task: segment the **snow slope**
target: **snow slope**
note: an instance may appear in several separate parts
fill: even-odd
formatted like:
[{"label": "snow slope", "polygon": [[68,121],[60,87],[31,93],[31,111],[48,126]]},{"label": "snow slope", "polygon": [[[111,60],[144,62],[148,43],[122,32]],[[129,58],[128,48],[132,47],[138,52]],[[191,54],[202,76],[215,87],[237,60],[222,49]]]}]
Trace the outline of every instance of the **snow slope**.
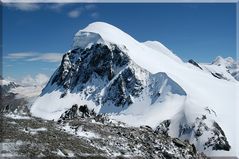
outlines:
[{"label": "snow slope", "polygon": [[[232,148],[229,152],[223,151],[212,151],[206,153],[209,155],[219,155],[234,156],[238,147],[235,147],[238,141],[234,140],[237,136],[236,128],[239,123],[235,123],[236,119],[236,111],[238,104],[239,94],[237,93],[239,86],[239,82],[235,81],[229,81],[216,78],[207,72],[190,66],[182,61],[159,42],[151,42],[141,43],[119,29],[109,24],[101,22],[96,22],[91,24],[84,29],[77,32],[74,38],[73,50],[77,48],[87,49],[96,44],[102,44],[112,48],[112,44],[116,44],[120,49],[124,51],[131,60],[141,68],[145,69],[152,74],[156,74],[159,72],[165,72],[169,78],[173,80],[176,83],[186,92],[187,96],[184,97],[177,95],[170,96],[169,94],[164,98],[164,102],[158,102],[155,104],[151,104],[147,103],[147,96],[142,95],[144,99],[142,102],[136,102],[124,110],[120,109],[120,114],[112,114],[112,117],[118,119],[135,126],[146,124],[154,127],[163,120],[177,118],[183,121],[182,114],[186,114],[187,120],[194,121],[196,117],[201,116],[204,112],[205,108],[209,107],[217,113],[217,117],[212,117],[212,121],[215,119],[224,131]],[[86,103],[94,108],[94,105],[91,100],[82,99],[80,92],[71,93],[64,98],[59,99],[61,92],[57,85],[52,85],[54,86],[45,88],[44,93],[36,101],[31,110],[34,115],[49,119],[59,117],[62,112],[71,107],[75,102],[82,103]],[[101,107],[95,107],[100,111]],[[173,131],[170,134],[176,135]],[[39,114],[39,111],[45,112],[43,113]],[[55,112],[53,117],[51,112]]]}]

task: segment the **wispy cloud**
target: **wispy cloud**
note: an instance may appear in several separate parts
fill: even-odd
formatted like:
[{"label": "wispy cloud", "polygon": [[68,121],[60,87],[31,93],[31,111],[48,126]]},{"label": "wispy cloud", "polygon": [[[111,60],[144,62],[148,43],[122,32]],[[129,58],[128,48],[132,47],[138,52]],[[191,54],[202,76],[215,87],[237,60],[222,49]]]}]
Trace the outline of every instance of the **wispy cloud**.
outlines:
[{"label": "wispy cloud", "polygon": [[73,10],[69,12],[68,11],[68,16],[71,18],[78,18],[81,14],[82,10],[81,12],[81,9],[76,9],[74,10]]},{"label": "wispy cloud", "polygon": [[5,57],[5,58],[15,60],[28,58],[36,56],[36,53],[26,52],[21,52],[17,53],[11,53],[6,56]]},{"label": "wispy cloud", "polygon": [[35,86],[33,85],[41,86],[45,85],[48,81],[49,80],[49,76],[45,75],[47,74],[40,73],[38,73],[34,76],[30,74],[24,75],[25,76],[18,79],[16,79],[10,76],[5,77],[4,79],[6,79],[8,81],[12,81],[23,86]]},{"label": "wispy cloud", "polygon": [[54,3],[49,5],[48,4],[48,9],[58,12],[59,12],[68,4],[66,3]]},{"label": "wispy cloud", "polygon": [[14,81],[19,84],[20,84],[20,86],[13,89],[12,90],[13,93],[16,93],[16,97],[19,98],[28,98],[37,97],[41,92],[44,87],[47,83],[49,79],[50,78],[46,75],[41,73],[38,73],[38,74],[34,76],[29,74],[30,75],[26,75],[21,79],[16,80],[14,79],[10,80],[10,81]]},{"label": "wispy cloud", "polygon": [[96,5],[94,4],[89,4],[85,5],[85,7],[86,10],[91,10],[96,9]]},{"label": "wispy cloud", "polygon": [[52,62],[57,62],[61,61],[62,57],[62,54],[58,53],[43,53],[45,54],[38,55],[38,56],[27,59],[27,61],[37,61]]},{"label": "wispy cloud", "polygon": [[92,14],[91,12],[91,17],[94,18],[98,18],[99,17],[99,13],[97,12],[93,12]]},{"label": "wispy cloud", "polygon": [[3,3],[27,3],[25,2],[32,3],[84,3],[82,2],[86,3],[101,2],[98,0],[2,0]]},{"label": "wispy cloud", "polygon": [[[65,10],[69,12],[66,12],[66,13],[69,18],[76,18],[80,17],[83,13],[86,14],[90,14],[88,15],[92,18],[97,18],[99,17],[99,13],[97,10],[97,5],[93,4],[83,4],[82,3],[81,8],[76,8],[72,7],[73,5],[74,7],[73,3],[67,3],[65,2],[61,3],[57,1],[52,1],[55,3],[45,3],[47,4],[41,3],[32,3],[31,1],[28,3],[19,2],[16,0],[7,0],[5,1],[9,3],[4,3],[4,5],[10,8],[13,8],[17,10],[26,11],[24,12],[31,11],[35,11],[44,9],[56,12],[61,12]],[[71,6],[71,8],[73,9],[69,10],[67,9],[70,9],[66,6]]]},{"label": "wispy cloud", "polygon": [[8,7],[16,8],[15,9],[23,11],[34,11],[39,10],[41,6],[39,5],[41,4],[33,3],[6,3],[4,4]]},{"label": "wispy cloud", "polygon": [[39,73],[34,77],[33,77],[30,75],[25,76],[19,83],[24,86],[31,85],[42,85],[46,84],[46,83],[49,79],[50,78],[46,75],[41,73]]},{"label": "wispy cloud", "polygon": [[60,53],[38,53],[26,52],[23,52],[19,53],[11,53],[4,57],[7,59],[14,60],[20,60],[31,61],[35,61],[52,62],[60,62],[62,58],[62,54]]}]

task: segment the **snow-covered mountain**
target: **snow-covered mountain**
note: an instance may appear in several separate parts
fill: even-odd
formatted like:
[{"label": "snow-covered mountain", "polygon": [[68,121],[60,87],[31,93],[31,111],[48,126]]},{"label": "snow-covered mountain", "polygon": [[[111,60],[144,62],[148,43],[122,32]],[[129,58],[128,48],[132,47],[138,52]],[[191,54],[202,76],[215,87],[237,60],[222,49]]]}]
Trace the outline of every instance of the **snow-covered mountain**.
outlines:
[{"label": "snow-covered mountain", "polygon": [[10,90],[19,86],[19,85],[12,81],[11,81],[4,79],[1,75],[0,78],[0,91],[1,95],[7,94]]},{"label": "snow-covered mountain", "polygon": [[[236,137],[236,127],[231,124],[236,122],[236,108],[239,95],[236,91],[239,87],[238,81],[234,80],[229,71],[230,78],[225,76],[228,80],[221,78],[216,78],[210,72],[209,66],[203,65],[201,69],[189,63],[185,63],[173,53],[159,42],[149,41],[142,43],[137,41],[129,35],[114,26],[101,22],[95,22],[75,34],[72,49],[63,56],[61,64],[51,78],[39,97],[31,107],[31,111],[33,115],[47,119],[57,119],[74,104],[82,105],[86,104],[92,109],[99,113],[108,113],[113,118],[124,122],[133,126],[148,125],[159,131],[166,131],[170,136],[186,139],[195,144],[199,150],[206,152],[207,155],[222,155],[231,156],[236,155],[237,146]],[[214,63],[211,65],[218,65]]]},{"label": "snow-covered mountain", "polygon": [[203,63],[198,64],[198,63],[193,60],[192,59],[188,61],[191,65],[192,64],[197,67],[206,72],[207,72],[216,78],[221,79],[227,80],[230,81],[239,81],[239,63],[238,61],[234,61],[234,59],[230,57],[224,58],[223,58],[220,56],[218,56],[213,62],[209,64]]},{"label": "snow-covered mountain", "polygon": [[[215,72],[219,74],[223,75],[230,80],[234,80],[235,78],[235,80],[239,81],[239,63],[238,61],[234,61],[231,57],[223,58],[219,56],[212,62],[212,64],[210,66],[206,65],[205,66],[207,69],[213,72]],[[230,79],[232,78],[227,74],[230,74],[234,79]],[[218,69],[218,73],[217,71]]]}]

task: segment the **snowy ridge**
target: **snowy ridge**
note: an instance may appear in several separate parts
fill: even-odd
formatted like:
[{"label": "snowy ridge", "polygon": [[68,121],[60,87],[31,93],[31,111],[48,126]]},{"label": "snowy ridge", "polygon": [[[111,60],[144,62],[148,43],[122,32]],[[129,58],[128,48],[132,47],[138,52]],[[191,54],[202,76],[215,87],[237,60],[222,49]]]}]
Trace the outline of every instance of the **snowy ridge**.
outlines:
[{"label": "snowy ridge", "polygon": [[[125,42],[131,42],[126,45],[128,45],[134,46],[140,44],[137,41],[127,34],[119,29],[109,24],[101,22],[90,23],[85,29],[79,31],[75,34],[74,45],[73,43],[74,48],[78,46],[79,47],[83,47],[83,50],[85,45],[82,45],[82,40],[85,41],[84,36],[87,35],[87,37],[86,42],[83,42],[83,44],[86,43],[91,43],[98,42],[98,39],[102,39],[99,41],[103,42],[107,42],[116,44],[120,46],[121,46],[125,45]],[[93,37],[89,39],[88,38],[88,37]],[[76,38],[78,37],[80,37],[80,39]]]},{"label": "snowy ridge", "polygon": [[[201,130],[201,127],[196,123],[201,122],[208,127],[212,127],[215,120],[225,133],[226,138],[231,146],[230,151],[212,151],[212,147],[207,148],[207,150],[203,150],[203,145],[207,143],[206,139],[212,137],[209,133],[211,129],[204,131],[203,135],[195,141],[192,137],[193,133],[182,136],[195,143],[200,150],[205,151],[209,156],[221,155],[232,156],[236,154],[237,147],[235,126],[230,125],[236,121],[236,110],[238,95],[237,91],[239,84],[229,73],[224,74],[225,78],[217,78],[205,69],[213,70],[204,65],[202,70],[184,63],[175,55],[160,43],[156,42],[151,42],[141,43],[119,29],[109,24],[101,22],[97,22],[91,24],[84,29],[77,32],[75,36],[72,50],[64,55],[61,65],[54,74],[40,96],[31,108],[33,115],[48,119],[57,119],[64,111],[68,109],[74,104],[86,104],[93,108],[98,112],[103,112],[112,113],[111,117],[135,126],[148,124],[154,128],[162,122],[166,120],[171,120],[171,126],[169,132],[173,137],[178,137],[180,122],[190,126],[194,125]],[[217,113],[216,117],[204,113],[207,107]],[[203,115],[207,115],[206,119],[202,118]],[[215,74],[218,70],[213,68]],[[214,62],[215,65],[220,62]],[[190,129],[194,132],[195,129]]]},{"label": "snowy ridge", "polygon": [[182,64],[182,60],[177,56],[173,53],[167,48],[162,44],[160,42],[156,41],[147,41],[142,44],[144,44],[149,47],[155,50],[165,54],[166,55],[178,62],[181,62]]}]

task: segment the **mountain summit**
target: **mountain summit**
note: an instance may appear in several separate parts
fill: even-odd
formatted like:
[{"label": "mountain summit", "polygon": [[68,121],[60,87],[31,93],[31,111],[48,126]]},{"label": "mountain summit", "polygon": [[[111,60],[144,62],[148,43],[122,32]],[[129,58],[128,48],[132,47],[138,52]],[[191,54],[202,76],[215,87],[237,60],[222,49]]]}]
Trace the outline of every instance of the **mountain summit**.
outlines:
[{"label": "mountain summit", "polygon": [[149,41],[144,43],[140,43],[128,34],[109,24],[101,22],[97,22],[89,25],[75,34],[71,50],[64,54],[60,65],[54,73],[40,95],[31,108],[32,114],[36,116],[51,120],[52,119],[57,120],[61,115],[75,104],[81,105],[86,104],[97,113],[106,113],[112,118],[126,123],[132,126],[148,125],[159,132],[163,131],[171,136],[188,140],[196,145],[199,150],[204,152],[209,155],[221,153],[228,155],[232,154],[236,151],[235,144],[236,133],[235,127],[230,125],[236,120],[235,110],[236,106],[236,90],[239,86],[237,81],[226,80],[223,78],[217,78],[208,72],[206,68],[200,69],[190,64],[182,62],[182,60],[159,42],[155,41]]},{"label": "mountain summit", "polygon": [[106,44],[106,45],[111,43],[123,46],[123,45],[127,45],[129,47],[130,45],[139,44],[137,41],[126,33],[112,25],[102,22],[96,22],[90,24],[85,28],[79,31],[75,34],[73,45],[73,48],[77,48],[79,47],[85,49],[83,48],[89,47],[92,45],[101,43],[102,44]]}]

